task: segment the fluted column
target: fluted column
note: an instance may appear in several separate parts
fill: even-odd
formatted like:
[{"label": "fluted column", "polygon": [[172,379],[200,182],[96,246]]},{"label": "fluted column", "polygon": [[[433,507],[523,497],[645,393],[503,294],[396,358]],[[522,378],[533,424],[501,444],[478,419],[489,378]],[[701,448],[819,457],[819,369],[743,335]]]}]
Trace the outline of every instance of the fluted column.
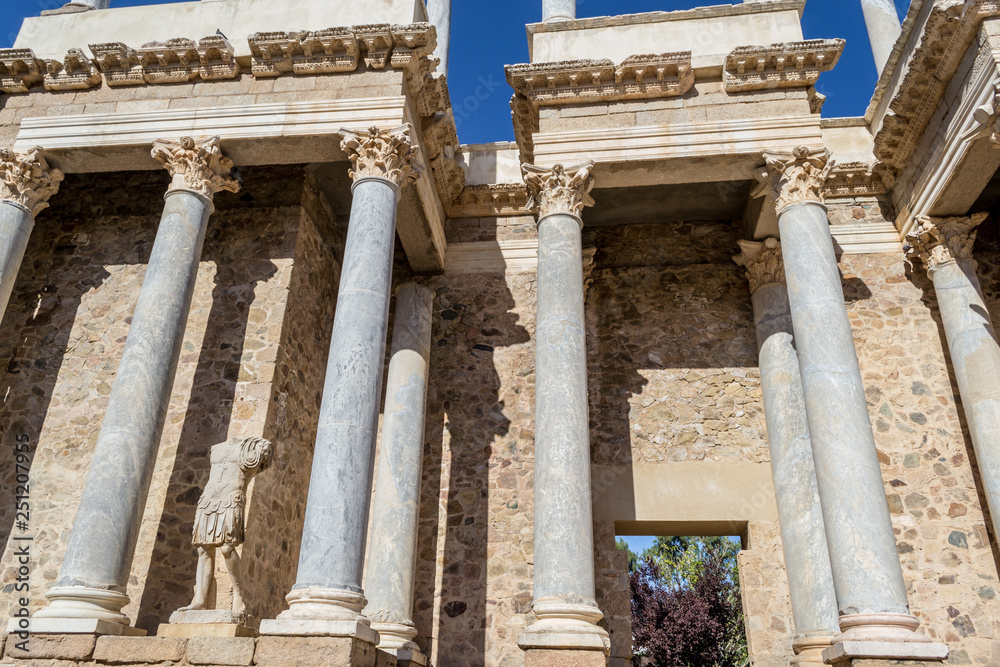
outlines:
[{"label": "fluted column", "polygon": [[994,528],[994,535],[1000,526],[1000,347],[976,272],[978,263],[971,256],[978,226],[988,215],[981,213],[970,217],[936,218],[922,217],[915,231],[907,236],[907,254],[910,259],[922,262],[933,282],[955,374]]},{"label": "fluted column", "polygon": [[233,162],[222,155],[217,137],[200,144],[186,137],[180,143],[157,141],[152,155],[170,171],[173,180],[165,196],[164,209],[101,428],[58,581],[46,594],[50,604],[36,614],[31,624],[33,632],[75,632],[122,633],[129,620],[119,611],[129,600],[125,594],[187,320],[208,220],[213,208],[213,194],[222,190],[238,192],[240,182],[233,176]]},{"label": "fluted column", "polygon": [[379,647],[415,664],[427,664],[414,640],[417,631],[412,620],[418,527],[419,501],[424,439],[425,412],[432,325],[433,292],[423,286],[408,282],[398,289],[386,390],[382,433],[372,509],[372,533],[368,550],[365,585],[368,602],[365,613],[380,636]]},{"label": "fluted column", "polygon": [[897,40],[901,33],[901,25],[894,4],[893,0],[861,0],[863,14],[878,74],[881,76]]},{"label": "fluted column", "polygon": [[286,597],[290,607],[275,619],[262,621],[261,634],[354,637],[375,644],[378,638],[362,611],[365,606],[362,578],[389,308],[397,205],[402,185],[416,178],[408,125],[387,131],[372,127],[365,135],[344,130],[342,147],[352,161],[353,199],[315,447],[295,586]]},{"label": "fluted column", "polygon": [[4,314],[34,225],[35,216],[48,206],[48,201],[58,190],[63,174],[60,170],[51,168],[47,162],[41,148],[36,147],[24,154],[16,154],[8,150],[0,150],[0,318]]},{"label": "fluted column", "polygon": [[543,22],[575,20],[576,16],[576,0],[542,0],[543,18]]},{"label": "fluted column", "polygon": [[603,615],[596,605],[592,524],[591,479],[584,307],[584,282],[580,216],[584,207],[594,203],[588,193],[593,186],[590,163],[564,169],[560,164],[550,170],[524,165],[524,179],[539,211],[537,297],[535,344],[536,390],[535,425],[534,589],[533,610],[537,619],[517,640],[523,649],[579,649],[608,652],[608,634],[596,625]]},{"label": "fluted column", "polygon": [[762,394],[785,563],[796,633],[794,645],[797,656],[791,663],[803,666],[823,666],[822,651],[830,646],[839,629],[837,603],[809,433],[798,360],[796,355],[780,243],[771,237],[764,242],[740,241],[742,252],[733,259],[747,269],[757,332]]},{"label": "fluted column", "polygon": [[843,288],[822,193],[828,170],[826,151],[798,148],[792,154],[764,153],[768,168],[763,185],[774,189],[788,293],[809,428],[839,610],[841,631],[834,646],[823,653],[827,661],[849,657],[937,658],[947,656],[947,649],[918,634],[919,620],[909,613],[907,596],[865,398],[864,389],[843,294]]}]

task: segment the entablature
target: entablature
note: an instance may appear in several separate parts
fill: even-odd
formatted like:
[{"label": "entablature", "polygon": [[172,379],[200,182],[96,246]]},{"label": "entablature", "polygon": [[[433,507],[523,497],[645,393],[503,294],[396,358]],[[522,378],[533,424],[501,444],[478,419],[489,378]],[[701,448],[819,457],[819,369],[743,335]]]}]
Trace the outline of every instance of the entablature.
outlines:
[{"label": "entablature", "polygon": [[767,46],[741,46],[727,56],[723,79],[726,92],[738,92],[755,90],[812,86],[817,82],[821,73],[832,69],[838,61],[846,43],[843,38],[774,44]]}]

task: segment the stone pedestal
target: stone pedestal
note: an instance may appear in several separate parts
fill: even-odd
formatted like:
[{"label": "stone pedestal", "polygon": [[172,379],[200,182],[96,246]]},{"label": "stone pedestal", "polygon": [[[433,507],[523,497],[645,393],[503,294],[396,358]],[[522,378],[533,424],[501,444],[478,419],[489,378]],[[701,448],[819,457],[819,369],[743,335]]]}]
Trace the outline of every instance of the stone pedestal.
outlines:
[{"label": "stone pedestal", "polygon": [[325,665],[341,667],[376,667],[377,650],[373,643],[358,638],[346,637],[305,637],[261,636],[258,641],[253,663],[270,667],[301,667],[305,665]]},{"label": "stone pedestal", "polygon": [[128,620],[120,611],[129,600],[125,593],[181,347],[214,193],[221,190],[238,191],[240,182],[232,176],[233,163],[222,155],[217,137],[199,145],[187,137],[179,143],[156,142],[152,156],[165,165],[173,179],[165,198],[164,209],[90,466],[59,578],[46,594],[50,605],[34,614],[35,631],[72,632],[121,634],[105,624],[128,626]]},{"label": "stone pedestal", "polygon": [[540,210],[538,229],[539,246],[536,326],[535,337],[536,390],[535,441],[534,586],[533,610],[537,620],[518,637],[518,644],[526,650],[577,649],[586,652],[597,651],[602,660],[611,648],[607,632],[597,624],[603,616],[595,601],[590,452],[584,308],[583,259],[581,237],[583,206],[594,203],[588,194],[593,185],[589,163],[566,169],[559,165],[548,171],[528,165],[524,166],[525,182]]},{"label": "stone pedestal", "polygon": [[22,155],[5,150],[0,151],[0,318],[5,311],[34,225],[35,216],[47,206],[49,198],[56,193],[63,178],[62,172],[49,166],[40,148],[36,148]]},{"label": "stone pedestal", "polygon": [[193,637],[253,637],[257,634],[254,629],[255,621],[252,617],[236,614],[230,610],[224,609],[216,610],[202,610],[176,611],[171,614],[169,622],[158,627],[157,636],[186,638]]},{"label": "stone pedestal", "polygon": [[261,621],[260,635],[348,637],[375,644],[379,638],[362,612],[366,604],[362,584],[362,578],[388,320],[397,204],[402,186],[415,178],[407,126],[386,131],[373,128],[364,136],[345,130],[343,146],[353,164],[353,201],[316,440],[295,585],[286,598],[290,607],[273,620]]},{"label": "stone pedestal", "polygon": [[525,652],[524,667],[607,667],[608,663],[606,655],[600,651],[558,650],[531,649]]}]

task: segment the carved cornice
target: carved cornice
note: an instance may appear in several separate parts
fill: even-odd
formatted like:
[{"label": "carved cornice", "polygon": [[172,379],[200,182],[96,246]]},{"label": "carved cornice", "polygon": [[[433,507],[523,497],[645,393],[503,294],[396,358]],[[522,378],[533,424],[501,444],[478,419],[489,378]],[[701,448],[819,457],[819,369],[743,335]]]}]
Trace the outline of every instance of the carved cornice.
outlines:
[{"label": "carved cornice", "polygon": [[611,60],[578,60],[547,63],[522,64],[506,66],[506,77],[516,94],[537,105],[576,103],[592,100],[613,101],[681,96],[689,90],[694,84],[694,74],[691,64],[691,51],[664,54],[631,56],[616,67]]},{"label": "carved cornice", "polygon": [[842,39],[820,40],[781,43],[768,46],[747,46],[739,47],[730,53],[726,60],[723,82],[726,92],[736,92],[766,89],[814,86],[822,72],[831,70],[840,58],[846,42]]},{"label": "carved cornice", "polygon": [[232,160],[222,154],[219,137],[214,137],[199,143],[190,137],[183,137],[179,142],[159,140],[153,143],[152,157],[161,163],[174,178],[168,191],[183,190],[192,191],[210,200],[220,191],[238,192],[241,186],[241,180]]},{"label": "carved cornice", "polygon": [[9,150],[0,150],[0,199],[14,202],[30,211],[35,216],[47,207],[49,198],[58,191],[60,182],[64,179],[63,171],[51,167],[45,159],[43,148],[36,147],[23,154],[17,154]]},{"label": "carved cornice", "polygon": [[264,32],[251,35],[248,39],[252,56],[251,72],[259,78],[277,76],[286,72],[293,72],[297,74],[324,74],[355,71],[358,66],[360,49],[355,32],[347,27],[311,32]]},{"label": "carved cornice", "polygon": [[776,238],[768,238],[762,242],[739,240],[741,254],[733,256],[733,261],[738,265],[746,269],[745,276],[749,282],[751,294],[755,293],[760,287],[771,284],[785,284],[785,276],[780,243]]},{"label": "carved cornice", "polygon": [[775,197],[776,211],[780,214],[782,210],[794,204],[808,202],[824,203],[824,187],[832,165],[828,160],[828,153],[825,148],[813,149],[802,146],[789,153],[763,153],[767,166],[758,171],[757,179],[760,183],[754,192],[754,196],[762,196],[771,188]]},{"label": "carved cornice", "polygon": [[531,215],[535,210],[527,204],[530,198],[526,185],[518,183],[466,186],[448,209],[448,217],[455,218],[498,217]]},{"label": "carved cornice", "polygon": [[121,42],[113,42],[111,43],[93,44],[89,46],[97,66],[103,75],[108,86],[114,87],[146,84],[141,62],[137,53],[134,49]]},{"label": "carved cornice", "polygon": [[968,217],[932,218],[928,216],[918,216],[917,221],[917,228],[907,235],[904,250],[910,262],[918,258],[930,274],[943,264],[960,259],[971,259],[973,247],[977,234],[977,227],[988,217],[988,213],[978,213]]},{"label": "carved cornice", "polygon": [[567,214],[580,217],[585,206],[593,206],[595,202],[589,193],[594,188],[594,179],[591,173],[594,165],[592,161],[569,167],[557,164],[550,169],[542,168],[528,164],[522,165],[522,172],[530,197],[527,207],[538,209],[539,221],[550,215],[559,214]]},{"label": "carved cornice", "polygon": [[345,129],[341,130],[343,137],[341,148],[347,153],[352,165],[349,175],[355,182],[367,178],[377,178],[387,180],[400,187],[415,180],[419,173],[415,164],[416,151],[411,142],[409,134],[412,128],[407,125],[388,130],[372,127],[364,134]]},{"label": "carved cornice", "polygon": [[965,55],[968,46],[974,39],[979,23],[986,17],[1000,15],[1000,0],[936,0],[928,17],[921,40],[906,64],[906,73],[893,98],[888,105],[888,110],[875,137],[874,152],[891,179],[909,162],[923,133],[941,102],[947,87]]},{"label": "carved cornice", "polygon": [[98,85],[101,81],[101,75],[95,64],[88,58],[82,50],[73,48],[68,51],[63,61],[51,59],[45,61],[47,70],[43,80],[43,84],[46,90],[57,91],[88,89]]},{"label": "carved cornice", "polygon": [[45,63],[34,55],[33,51],[29,49],[0,49],[0,91],[7,93],[27,93],[31,86],[42,81],[45,70]]},{"label": "carved cornice", "polygon": [[833,197],[845,197],[868,196],[883,194],[888,190],[877,173],[875,163],[852,162],[850,163],[832,163],[824,187],[824,196],[828,198]]}]

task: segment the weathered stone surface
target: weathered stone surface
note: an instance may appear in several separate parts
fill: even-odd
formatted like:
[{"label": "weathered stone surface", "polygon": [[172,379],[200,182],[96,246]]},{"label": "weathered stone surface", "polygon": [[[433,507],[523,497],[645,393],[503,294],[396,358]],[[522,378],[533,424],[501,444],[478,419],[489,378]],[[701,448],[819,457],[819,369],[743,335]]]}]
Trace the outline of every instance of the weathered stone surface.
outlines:
[{"label": "weathered stone surface", "polygon": [[561,667],[605,667],[608,663],[607,658],[601,651],[571,651],[549,650],[532,650],[524,652],[524,667],[551,667],[557,665]]},{"label": "weathered stone surface", "polygon": [[186,641],[182,639],[154,637],[123,637],[103,636],[98,638],[93,655],[95,661],[113,664],[146,663],[156,663],[168,661],[178,662],[184,658]]},{"label": "weathered stone surface", "polygon": [[356,639],[327,637],[294,637],[262,636],[258,641],[253,663],[265,667],[298,667],[302,665],[334,665],[346,667],[376,667],[376,649],[373,645]]},{"label": "weathered stone surface", "polygon": [[255,650],[255,639],[247,637],[193,637],[187,641],[187,661],[195,665],[230,665],[239,666],[251,664]]},{"label": "weathered stone surface", "polygon": [[92,657],[97,639],[96,635],[31,635],[28,640],[28,651],[22,651],[17,648],[20,639],[8,641],[4,654],[4,658],[79,660],[84,660]]}]

